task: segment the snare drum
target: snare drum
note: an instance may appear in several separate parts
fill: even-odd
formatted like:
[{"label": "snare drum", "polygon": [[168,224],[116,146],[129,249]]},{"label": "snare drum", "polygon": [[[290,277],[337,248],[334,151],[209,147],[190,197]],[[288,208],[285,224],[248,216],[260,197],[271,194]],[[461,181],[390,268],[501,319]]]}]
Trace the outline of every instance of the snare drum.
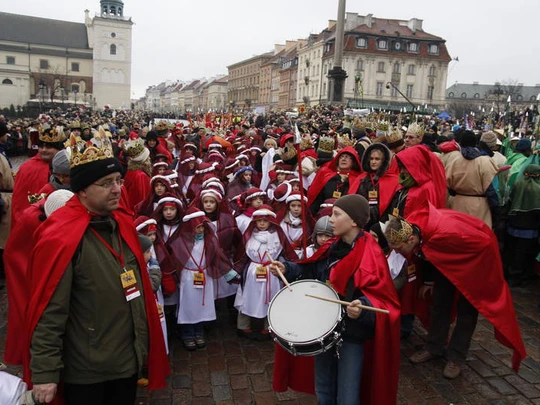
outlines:
[{"label": "snare drum", "polygon": [[300,280],[290,284],[292,292],[286,287],[280,290],[273,298],[268,309],[268,318],[269,328],[275,342],[279,343],[282,347],[293,355],[302,356],[313,356],[326,351],[336,344],[341,338],[343,312],[341,305],[308,297],[304,294],[309,294],[339,300],[339,296],[334,289],[326,284],[316,280]]}]

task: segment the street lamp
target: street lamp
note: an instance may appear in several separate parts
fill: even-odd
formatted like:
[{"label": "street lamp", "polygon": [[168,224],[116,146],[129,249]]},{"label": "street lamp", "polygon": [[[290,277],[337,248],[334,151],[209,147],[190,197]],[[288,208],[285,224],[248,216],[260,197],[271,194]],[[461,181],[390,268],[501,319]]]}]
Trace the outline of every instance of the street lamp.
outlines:
[{"label": "street lamp", "polygon": [[395,90],[410,104],[414,111],[415,106],[397,87],[391,82],[387,82],[386,87],[388,89],[392,88],[391,87]]},{"label": "street lamp", "polygon": [[77,89],[75,89],[73,90],[74,96],[74,103],[76,107],[77,101],[77,93],[78,93]]}]

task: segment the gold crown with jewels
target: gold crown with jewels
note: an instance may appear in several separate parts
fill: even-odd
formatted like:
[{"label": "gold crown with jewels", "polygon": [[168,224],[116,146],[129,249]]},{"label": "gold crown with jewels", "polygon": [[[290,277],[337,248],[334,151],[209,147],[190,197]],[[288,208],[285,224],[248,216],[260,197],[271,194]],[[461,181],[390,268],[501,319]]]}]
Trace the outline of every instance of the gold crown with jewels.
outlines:
[{"label": "gold crown with jewels", "polygon": [[63,127],[59,126],[55,128],[47,128],[40,132],[39,136],[39,140],[46,143],[55,143],[62,142],[66,140],[66,136],[63,130]]},{"label": "gold crown with jewels", "polygon": [[424,134],[425,129],[424,129],[423,125],[421,125],[415,122],[415,123],[410,124],[407,130],[407,134],[410,134],[415,135],[419,137],[422,137]]},{"label": "gold crown with jewels", "polygon": [[[397,218],[389,215],[390,220],[385,224],[384,231],[387,241],[393,244],[397,244],[408,241],[408,240],[413,234],[413,229],[411,225],[405,220],[401,218]],[[388,228],[388,224],[393,220],[400,221],[401,229],[398,231],[394,229]]]},{"label": "gold crown with jewels", "polygon": [[96,161],[114,157],[112,145],[110,140],[107,136],[103,127],[99,127],[98,135],[86,142],[78,142],[76,137],[72,135],[69,142],[71,151],[70,166],[71,168]]}]

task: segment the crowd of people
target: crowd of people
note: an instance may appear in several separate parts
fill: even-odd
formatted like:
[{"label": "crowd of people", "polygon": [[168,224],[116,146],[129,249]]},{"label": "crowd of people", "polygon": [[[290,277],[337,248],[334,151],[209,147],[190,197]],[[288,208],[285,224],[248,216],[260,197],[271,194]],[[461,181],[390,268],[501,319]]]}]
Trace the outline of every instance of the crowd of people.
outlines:
[{"label": "crowd of people", "polygon": [[[313,357],[294,356],[292,345],[276,345],[273,386],[276,391],[291,389],[317,394],[319,404],[394,404],[397,400],[401,340],[410,337],[416,317],[429,329],[425,348],[409,357],[414,364],[445,356],[444,378],[459,377],[480,312],[494,327],[496,340],[513,350],[512,365],[516,371],[526,355],[509,288],[538,277],[540,212],[540,152],[536,123],[442,120],[435,117],[373,112],[365,116],[350,115],[340,107],[317,106],[291,119],[285,114],[243,115],[229,113],[189,115],[183,123],[152,119],[150,115],[121,111],[89,112],[77,110],[9,124],[0,116],[1,236],[9,306],[5,362],[24,365],[24,375],[38,401],[47,403],[60,398],[68,404],[134,404],[137,383],[155,390],[164,387],[169,370],[167,356],[170,339],[179,338],[185,350],[194,351],[206,347],[205,324],[217,318],[215,300],[224,300],[235,318],[239,337],[260,341],[273,338],[267,315],[273,298],[286,284],[301,280],[316,280],[330,285],[347,304],[338,329],[339,343]],[[31,157],[13,174],[8,156],[23,153]],[[457,321],[450,337],[450,323]],[[376,388],[384,378],[385,389]]]}]

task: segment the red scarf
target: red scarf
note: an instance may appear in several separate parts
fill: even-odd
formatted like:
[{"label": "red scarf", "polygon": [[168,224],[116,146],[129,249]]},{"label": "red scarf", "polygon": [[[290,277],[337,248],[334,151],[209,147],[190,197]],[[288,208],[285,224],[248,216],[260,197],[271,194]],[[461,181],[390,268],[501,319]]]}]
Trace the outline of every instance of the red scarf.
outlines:
[{"label": "red scarf", "polygon": [[[75,252],[90,222],[91,215],[75,195],[66,205],[48,219],[36,232],[35,240],[38,241],[32,253],[29,264],[29,275],[31,290],[27,313],[27,325],[25,337],[24,372],[24,381],[31,386],[30,353],[30,343],[35,328]],[[149,352],[147,361],[149,376],[149,391],[164,388],[166,384],[165,378],[170,372],[161,326],[149,277],[141,277],[147,318],[149,337]],[[110,215],[118,223],[118,229],[121,236],[135,256],[142,274],[146,267],[137,234],[131,216],[120,210],[116,210]]]}]

